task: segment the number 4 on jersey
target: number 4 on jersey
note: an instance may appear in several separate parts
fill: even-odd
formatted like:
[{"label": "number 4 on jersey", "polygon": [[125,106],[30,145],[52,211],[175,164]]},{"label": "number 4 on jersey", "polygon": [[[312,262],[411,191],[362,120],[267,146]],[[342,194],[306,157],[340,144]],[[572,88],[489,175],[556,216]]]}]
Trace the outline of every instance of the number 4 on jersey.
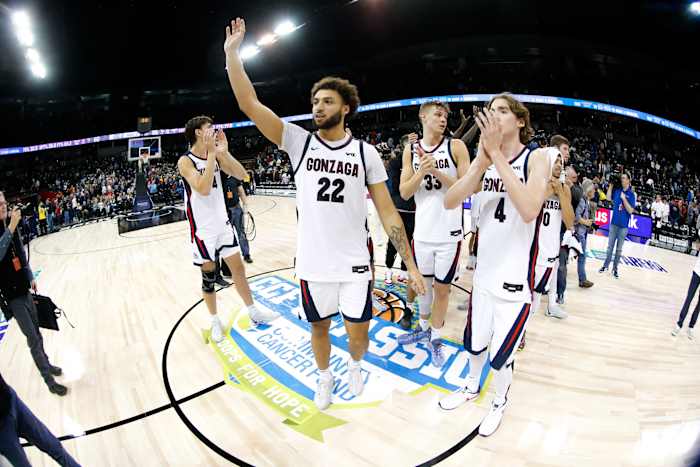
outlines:
[{"label": "number 4 on jersey", "polygon": [[504,208],[505,198],[501,198],[499,202],[495,211],[494,217],[501,223],[505,222],[506,218],[506,216],[504,212]]}]

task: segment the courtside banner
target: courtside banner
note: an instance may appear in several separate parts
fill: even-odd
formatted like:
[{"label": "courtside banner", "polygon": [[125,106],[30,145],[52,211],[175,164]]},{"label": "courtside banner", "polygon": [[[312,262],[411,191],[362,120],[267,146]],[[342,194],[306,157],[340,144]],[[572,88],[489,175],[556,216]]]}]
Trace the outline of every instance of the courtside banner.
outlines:
[{"label": "courtside banner", "polygon": [[[627,235],[648,238],[652,238],[652,228],[653,222],[650,216],[636,214],[632,214],[628,225],[629,229]],[[607,208],[597,208],[595,219],[595,223],[602,229],[608,231],[610,227],[610,223],[612,219],[612,211]]]}]

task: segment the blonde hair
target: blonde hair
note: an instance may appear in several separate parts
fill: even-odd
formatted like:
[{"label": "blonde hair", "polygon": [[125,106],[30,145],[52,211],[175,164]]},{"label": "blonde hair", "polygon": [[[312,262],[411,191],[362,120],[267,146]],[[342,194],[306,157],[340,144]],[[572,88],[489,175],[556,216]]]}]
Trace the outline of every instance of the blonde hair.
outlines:
[{"label": "blonde hair", "polygon": [[448,104],[438,100],[434,100],[425,102],[420,106],[419,111],[419,115],[423,113],[428,109],[431,107],[439,107],[446,111],[449,115],[450,109]]}]

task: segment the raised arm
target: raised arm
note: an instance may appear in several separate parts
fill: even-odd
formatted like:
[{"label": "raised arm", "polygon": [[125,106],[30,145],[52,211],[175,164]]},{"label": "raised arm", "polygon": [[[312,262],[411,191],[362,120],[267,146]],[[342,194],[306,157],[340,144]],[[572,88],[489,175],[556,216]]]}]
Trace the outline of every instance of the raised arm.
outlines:
[{"label": "raised arm", "polygon": [[460,126],[452,133],[452,137],[456,139],[461,139],[464,135],[467,126],[471,117],[465,117],[463,109],[460,109]]},{"label": "raised arm", "polygon": [[237,17],[235,21],[231,21],[231,25],[226,27],[226,37],[224,45],[224,49],[226,56],[226,65],[229,81],[240,108],[254,123],[264,136],[278,146],[282,144],[283,122],[274,112],[259,101],[254,88],[244,69],[242,61],[239,53],[239,49],[245,35],[245,21]]}]

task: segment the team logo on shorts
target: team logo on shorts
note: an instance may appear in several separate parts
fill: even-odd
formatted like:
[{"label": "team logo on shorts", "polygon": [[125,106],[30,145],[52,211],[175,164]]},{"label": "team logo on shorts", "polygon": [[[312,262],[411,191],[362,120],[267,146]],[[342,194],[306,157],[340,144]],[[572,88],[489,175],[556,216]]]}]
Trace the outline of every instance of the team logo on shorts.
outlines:
[{"label": "team logo on shorts", "polygon": [[[267,325],[257,328],[251,327],[247,313],[238,313],[228,329],[226,338],[219,343],[209,342],[223,368],[226,382],[251,394],[271,409],[283,416],[285,425],[318,441],[323,441],[323,431],[345,423],[341,418],[344,411],[335,412],[337,408],[370,410],[398,391],[408,394],[416,394],[429,388],[445,392],[454,390],[465,384],[468,371],[468,354],[462,348],[461,343],[445,341],[446,364],[441,368],[432,367],[428,349],[422,344],[403,346],[398,345],[397,336],[405,332],[396,323],[402,318],[405,305],[406,286],[398,283],[387,286],[377,280],[373,294],[373,318],[369,324],[370,347],[361,366],[366,388],[360,396],[354,397],[347,386],[348,338],[342,318],[338,316],[333,319],[330,329],[331,351],[330,368],[335,378],[331,408],[321,413],[312,402],[319,374],[314,360],[310,337],[310,324],[297,318],[300,303],[298,283],[273,275],[250,281],[250,287],[257,306],[275,311],[281,316]],[[481,379],[482,388],[486,383],[489,368],[486,364]]]}]

